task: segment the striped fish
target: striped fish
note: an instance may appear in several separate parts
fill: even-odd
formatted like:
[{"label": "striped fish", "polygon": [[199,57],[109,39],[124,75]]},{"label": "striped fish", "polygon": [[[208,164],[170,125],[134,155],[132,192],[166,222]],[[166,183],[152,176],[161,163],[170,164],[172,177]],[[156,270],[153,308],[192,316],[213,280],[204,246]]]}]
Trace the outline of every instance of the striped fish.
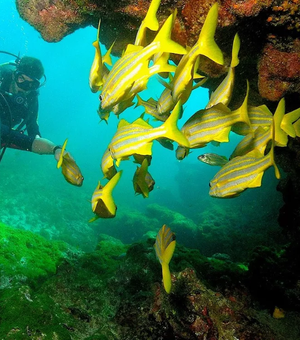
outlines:
[{"label": "striped fish", "polygon": [[172,282],[171,279],[171,274],[169,268],[169,264],[173,255],[175,248],[176,244],[175,235],[166,225],[163,225],[156,237],[156,241],[154,246],[156,255],[160,262],[162,267],[163,284],[166,292],[170,294]]},{"label": "striped fish", "polygon": [[190,148],[198,148],[203,147],[210,142],[214,141],[217,142],[229,142],[229,135],[232,125],[238,122],[243,122],[251,126],[248,116],[247,107],[249,88],[247,85],[247,93],[241,107],[234,111],[232,111],[222,104],[218,104],[211,108],[198,111],[191,117],[187,121],[183,126],[181,130],[188,140],[190,144]]},{"label": "striped fish", "polygon": [[210,9],[208,13],[198,39],[196,43],[187,54],[182,57],[177,67],[171,84],[173,100],[176,102],[180,99],[183,104],[186,102],[190,95],[193,88],[193,76],[195,72],[195,64],[197,63],[199,55],[203,55],[209,58],[219,64],[223,64],[223,54],[215,42],[214,37],[218,21],[218,3],[215,3]]},{"label": "striped fish", "polygon": [[266,130],[265,130],[260,126],[255,130],[254,137],[252,133],[251,133],[245,136],[236,147],[231,155],[229,159],[231,160],[233,158],[238,156],[242,156],[250,152],[255,149],[256,149],[262,154],[264,154],[264,152],[268,143],[272,138],[272,135],[271,126]]},{"label": "striped fish", "polygon": [[281,176],[274,159],[274,150],[276,131],[278,130],[275,125],[275,120],[280,121],[281,109],[279,104],[277,110],[277,115],[274,120],[272,126],[272,139],[271,148],[269,152],[266,156],[257,149],[255,149],[245,155],[236,157],[232,159],[226,164],[221,169],[214,177],[210,183],[210,196],[221,198],[228,198],[237,196],[247,189],[250,188],[260,187],[264,171],[273,165],[275,169],[275,175],[278,180]]},{"label": "striped fish", "polygon": [[160,114],[166,116],[170,114],[176,104],[173,99],[171,90],[170,89],[166,87],[159,98],[157,104],[157,109]]},{"label": "striped fish", "polygon": [[167,65],[165,68],[160,65],[154,65],[148,69],[149,60],[156,54],[160,52],[168,52],[180,54],[185,54],[186,50],[180,45],[170,39],[174,18],[176,10],[165,22],[152,43],[145,47],[137,46],[133,45],[128,47],[124,55],[115,63],[104,84],[100,98],[102,109],[108,109],[125,99],[128,99],[128,94],[131,90],[131,96],[133,83],[141,78],[145,78],[147,80],[151,75],[168,70]]},{"label": "striped fish", "polygon": [[178,130],[177,125],[178,118],[180,114],[181,103],[179,101],[176,105],[169,118],[161,126],[154,128],[150,125],[140,118],[130,124],[126,120],[121,120],[118,126],[118,128],[109,145],[109,147],[112,158],[116,160],[117,167],[121,160],[126,158],[134,154],[145,155],[152,155],[152,141],[162,138],[167,138],[174,141],[183,146],[189,147],[189,143],[185,136]]},{"label": "striped fish", "polygon": [[67,182],[68,182],[73,185],[77,186],[81,186],[83,183],[84,178],[83,177],[80,169],[73,158],[70,156],[68,152],[66,152],[66,147],[68,139],[66,139],[62,147],[59,159],[57,163],[57,168],[62,168],[62,173]]},{"label": "striped fish", "polygon": [[279,171],[274,160],[273,145],[270,152],[265,156],[257,150],[254,150],[243,156],[239,156],[234,158],[222,167],[218,173],[214,177],[210,183],[210,188],[209,195],[218,198],[224,198],[235,197],[242,193],[245,189],[251,188],[260,187],[264,171],[273,165],[275,169],[276,178],[280,178]]},{"label": "striped fish", "polygon": [[235,68],[239,63],[238,55],[240,47],[240,40],[238,34],[236,34],[234,38],[232,50],[232,58],[230,67],[226,77],[225,78],[211,96],[206,108],[209,108],[219,103],[221,103],[227,106],[230,102],[233,90],[235,74]]},{"label": "striped fish", "polygon": [[236,124],[232,126],[232,131],[240,135],[247,135],[253,131],[251,130],[255,131],[260,126],[265,129],[268,129],[272,123],[273,119],[273,115],[266,105],[262,105],[257,107],[253,107],[249,106],[248,109],[248,114],[252,129],[246,124],[242,123],[236,123]]},{"label": "striped fish", "polygon": [[158,111],[158,104],[156,100],[154,100],[151,96],[147,101],[143,100],[137,93],[136,98],[137,96],[137,102],[136,107],[139,106],[143,106],[145,110],[145,114],[146,113],[152,116],[156,119],[160,121],[166,121],[170,114],[160,114]]},{"label": "striped fish", "polygon": [[92,222],[99,218],[111,218],[115,217],[117,208],[114,201],[112,196],[112,192],[115,187],[119,181],[123,171],[120,171],[110,179],[108,183],[104,187],[99,183],[92,196],[92,201],[91,199],[92,206],[92,210],[96,216],[88,222]]},{"label": "striped fish", "polygon": [[116,167],[115,167],[113,158],[111,156],[109,149],[107,148],[104,153],[101,162],[101,169],[103,173],[105,178],[110,179],[117,173]]}]

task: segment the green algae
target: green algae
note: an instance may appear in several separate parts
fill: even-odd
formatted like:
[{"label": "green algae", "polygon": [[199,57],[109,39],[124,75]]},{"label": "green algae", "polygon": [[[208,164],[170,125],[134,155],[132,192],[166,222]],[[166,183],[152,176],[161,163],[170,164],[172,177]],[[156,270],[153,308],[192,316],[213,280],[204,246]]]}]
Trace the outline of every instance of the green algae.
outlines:
[{"label": "green algae", "polygon": [[42,237],[31,232],[12,228],[0,222],[0,262],[1,286],[9,285],[13,282],[24,281],[34,286],[51,275],[55,274],[58,265],[63,257],[63,253],[66,249],[66,245],[61,242],[50,242]]}]

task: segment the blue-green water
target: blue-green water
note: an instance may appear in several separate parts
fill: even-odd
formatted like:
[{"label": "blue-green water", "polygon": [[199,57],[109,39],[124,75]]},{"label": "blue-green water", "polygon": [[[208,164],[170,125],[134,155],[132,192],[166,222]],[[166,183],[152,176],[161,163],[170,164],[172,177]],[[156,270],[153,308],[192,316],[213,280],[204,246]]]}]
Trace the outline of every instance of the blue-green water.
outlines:
[{"label": "blue-green water", "polygon": [[[60,43],[48,43],[43,40],[38,32],[20,18],[12,0],[1,3],[0,22],[0,49],[17,54],[38,57],[43,63],[48,82],[40,91],[39,123],[42,136],[60,145],[68,137],[68,149],[76,160],[81,169],[85,179],[82,187],[73,187],[65,181],[52,156],[41,156],[22,151],[8,149],[0,165],[0,220],[12,226],[31,230],[51,239],[61,239],[86,250],[93,249],[100,233],[106,233],[120,239],[126,243],[137,241],[148,231],[157,231],[165,223],[170,223],[176,226],[177,240],[187,246],[197,247],[209,256],[217,252],[229,252],[233,248],[244,257],[257,244],[274,244],[281,230],[277,224],[278,211],[282,204],[281,194],[276,191],[277,181],[272,167],[265,173],[262,188],[247,190],[238,198],[223,200],[211,198],[208,194],[208,184],[218,169],[199,162],[196,156],[208,152],[215,152],[228,157],[241,137],[232,134],[230,143],[215,147],[210,145],[205,148],[193,151],[187,158],[180,162],[176,158],[174,152],[165,149],[155,142],[153,149],[153,159],[149,170],[157,183],[148,200],[134,194],[132,180],[136,165],[130,161],[122,162],[121,167],[124,171],[120,182],[113,194],[118,207],[117,216],[111,220],[98,220],[92,224],[87,222],[93,215],[90,202],[92,194],[99,180],[105,184],[100,168],[102,155],[115,131],[118,121],[116,117],[111,117],[107,126],[103,121],[100,125],[97,110],[99,103],[98,94],[91,93],[88,84],[89,71],[94,55],[94,48],[92,44],[96,37],[96,30],[93,26],[81,29],[66,37]],[[204,89],[196,89],[186,105],[181,125],[191,114],[204,107],[208,99],[208,92]],[[163,89],[155,79],[150,80],[148,89],[140,94],[143,99],[150,97],[157,98]],[[120,116],[131,122],[144,112],[140,108],[127,110]],[[0,54],[0,63],[10,60],[8,56]]]}]

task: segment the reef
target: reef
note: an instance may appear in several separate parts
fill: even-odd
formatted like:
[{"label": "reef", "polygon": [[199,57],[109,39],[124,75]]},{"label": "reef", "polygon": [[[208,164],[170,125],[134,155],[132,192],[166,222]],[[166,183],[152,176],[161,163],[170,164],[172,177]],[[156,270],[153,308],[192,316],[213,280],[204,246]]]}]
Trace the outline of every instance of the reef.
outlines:
[{"label": "reef", "polygon": [[[221,339],[290,340],[299,338],[299,289],[295,275],[285,275],[285,252],[277,252],[267,248],[260,248],[255,251],[249,266],[232,262],[225,257],[205,258],[198,250],[188,249],[178,244],[171,264],[172,288],[170,295],[164,291],[161,281],[161,268],[153,249],[154,239],[150,238],[128,246],[116,239],[102,235],[95,250],[88,253],[81,252],[61,242],[48,241],[28,231],[17,230],[2,224],[1,242],[6,244],[5,256],[15,257],[13,264],[16,272],[12,280],[11,270],[2,260],[2,280],[0,302],[1,311],[0,330],[0,337],[4,339],[84,339],[120,340],[131,339]],[[276,280],[276,285],[289,285],[289,289],[268,290],[267,298],[257,294],[257,299],[252,299],[250,291],[265,291],[271,279]],[[20,258],[29,256],[27,249],[30,241],[31,256],[37,260],[30,264],[31,272],[21,270]],[[286,317],[279,320],[271,316],[276,303],[285,308]],[[42,268],[39,285],[35,285],[37,274]],[[45,263],[48,269],[45,275]]]},{"label": "reef", "polygon": [[[300,76],[299,69],[300,57],[299,50],[300,42],[297,36],[300,29],[299,5],[297,1],[287,0],[248,0],[244,1],[228,0],[221,0],[219,14],[219,24],[216,39],[225,54],[228,65],[231,58],[231,47],[234,34],[238,31],[242,42],[239,68],[243,81],[247,78],[250,82],[252,91],[260,95],[255,97],[257,101],[273,101],[277,101],[284,96],[300,92]],[[17,0],[16,4],[21,17],[37,29],[45,40],[51,42],[56,42],[77,29],[92,25],[97,28],[99,18],[102,18],[100,40],[108,47],[116,40],[112,53],[120,55],[125,46],[133,41],[140,24],[146,14],[150,1],[146,0],[135,1],[131,0],[113,2],[109,1],[79,0],[66,1],[62,0]],[[158,18],[161,24],[175,7],[179,9],[173,34],[173,39],[185,46],[191,46],[195,44],[208,11],[214,1],[210,0],[163,0],[158,12]],[[214,79],[226,74],[226,67],[217,66],[208,60],[200,71],[204,72]],[[217,83],[210,81],[207,85],[212,91]]]}]

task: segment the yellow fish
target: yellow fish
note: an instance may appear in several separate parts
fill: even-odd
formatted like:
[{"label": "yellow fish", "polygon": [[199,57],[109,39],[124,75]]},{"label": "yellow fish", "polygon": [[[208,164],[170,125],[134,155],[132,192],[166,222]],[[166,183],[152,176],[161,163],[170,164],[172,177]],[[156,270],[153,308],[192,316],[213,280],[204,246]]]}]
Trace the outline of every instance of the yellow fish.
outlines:
[{"label": "yellow fish", "polygon": [[113,176],[105,186],[103,186],[99,183],[94,192],[92,196],[92,211],[97,215],[88,222],[92,222],[99,218],[111,218],[115,217],[117,208],[114,201],[112,196],[112,192],[115,187],[119,181],[122,174],[122,170]]},{"label": "yellow fish", "polygon": [[250,125],[250,120],[249,122],[247,107],[249,88],[247,85],[247,93],[241,107],[234,111],[232,111],[222,104],[220,103],[208,109],[199,110],[192,116],[191,116],[183,126],[181,130],[188,140],[190,144],[190,148],[196,148],[203,147],[211,141],[222,142],[229,142],[229,135],[232,125],[238,122],[243,122]]},{"label": "yellow fish", "polygon": [[177,122],[180,114],[181,106],[180,100],[176,105],[169,118],[161,126],[154,128],[142,119],[140,118],[130,124],[126,120],[121,120],[118,126],[118,128],[109,145],[109,147],[112,158],[116,160],[117,167],[122,159],[126,159],[134,154],[145,155],[152,155],[152,141],[162,138],[167,138],[174,141],[183,146],[189,147],[189,143],[185,136],[180,132],[177,126]]},{"label": "yellow fish", "polygon": [[191,48],[189,52],[182,57],[176,69],[172,83],[172,94],[174,102],[177,102],[180,98],[183,105],[186,102],[190,95],[193,88],[193,76],[195,72],[195,65],[198,59],[199,55],[203,55],[209,58],[219,64],[223,64],[224,62],[222,53],[214,40],[214,36],[218,21],[218,3],[215,3],[211,8],[208,13],[196,44]]},{"label": "yellow fish", "polygon": [[247,135],[252,132],[256,130],[259,126],[265,129],[268,129],[272,123],[273,119],[273,115],[266,105],[260,105],[262,106],[255,107],[249,106],[248,109],[248,113],[249,119],[251,123],[251,127],[248,125],[244,123],[236,123],[236,124],[232,126],[232,131],[240,135]]},{"label": "yellow fish", "polygon": [[238,34],[236,34],[234,38],[232,52],[232,57],[231,64],[229,68],[228,74],[211,96],[209,102],[205,108],[209,108],[219,103],[221,103],[227,106],[229,103],[231,99],[234,83],[235,72],[235,68],[239,63],[238,55],[240,47],[240,40]]},{"label": "yellow fish", "polygon": [[137,93],[136,98],[137,96],[137,102],[136,107],[139,106],[143,106],[145,110],[145,113],[150,115],[154,117],[156,120],[163,121],[167,121],[165,120],[169,117],[170,113],[168,114],[160,113],[158,110],[158,102],[151,97],[147,100],[143,100]]},{"label": "yellow fish", "polygon": [[138,50],[134,50],[131,52],[127,52],[115,63],[106,80],[103,86],[102,92],[100,96],[101,105],[102,109],[108,109],[125,99],[128,99],[128,94],[133,95],[137,93],[132,91],[132,88],[135,82],[142,78],[144,83],[146,83],[151,75],[167,70],[159,65],[154,65],[148,69],[149,60],[157,53],[162,52],[170,52],[180,54],[185,54],[186,50],[179,44],[170,39],[173,21],[173,16],[176,15],[176,11],[171,15],[169,16],[151,44],[143,48],[140,46]]},{"label": "yellow fish", "polygon": [[[250,188],[260,187],[264,173],[269,167],[273,165],[275,169],[275,175],[278,180],[280,177],[280,173],[275,162],[274,157],[275,131],[276,131],[275,125],[272,129],[272,141],[271,148],[268,154],[264,156],[257,148],[245,155],[233,158],[219,170],[210,183],[210,196],[221,198],[235,197],[247,189]],[[280,118],[278,114],[276,119]]]},{"label": "yellow fish", "polygon": [[285,311],[282,309],[276,306],[275,307],[272,315],[273,317],[273,318],[277,319],[284,318],[285,316]]},{"label": "yellow fish", "polygon": [[93,42],[93,46],[95,47],[95,54],[93,62],[90,70],[89,79],[89,85],[92,92],[94,93],[98,91],[102,88],[103,83],[109,72],[108,68],[106,67],[104,63],[111,65],[112,63],[110,56],[110,53],[113,46],[113,44],[104,56],[102,59],[102,55],[99,40],[100,31],[101,19],[99,21],[97,33],[97,37],[96,41]]},{"label": "yellow fish", "polygon": [[114,176],[117,172],[116,168],[114,164],[114,161],[111,156],[109,149],[107,148],[103,155],[101,162],[101,169],[103,173],[105,178],[110,179]]},{"label": "yellow fish", "polygon": [[157,19],[156,14],[160,4],[161,0],[152,0],[150,4],[149,8],[145,17],[141,24],[137,33],[134,45],[146,46],[146,32],[147,28],[153,31],[157,31],[159,28],[159,23]]},{"label": "yellow fish", "polygon": [[153,190],[155,183],[155,182],[151,175],[148,171],[148,162],[146,157],[142,162],[141,167],[137,167],[136,171],[133,178],[133,183],[134,189],[137,194],[142,194],[144,198],[150,197],[149,196],[149,192]]},{"label": "yellow fish", "polygon": [[82,175],[80,168],[79,168],[74,159],[70,156],[68,152],[64,152],[67,150],[65,150],[68,139],[66,139],[63,145],[57,165],[57,168],[62,168],[62,173],[67,182],[68,182],[73,185],[78,186],[82,186],[84,178]]},{"label": "yellow fish", "polygon": [[166,225],[163,225],[158,234],[156,240],[154,247],[158,258],[162,266],[162,270],[163,284],[166,292],[170,294],[172,282],[171,279],[171,274],[169,268],[169,264],[173,255],[175,248],[176,244],[175,235]]}]

